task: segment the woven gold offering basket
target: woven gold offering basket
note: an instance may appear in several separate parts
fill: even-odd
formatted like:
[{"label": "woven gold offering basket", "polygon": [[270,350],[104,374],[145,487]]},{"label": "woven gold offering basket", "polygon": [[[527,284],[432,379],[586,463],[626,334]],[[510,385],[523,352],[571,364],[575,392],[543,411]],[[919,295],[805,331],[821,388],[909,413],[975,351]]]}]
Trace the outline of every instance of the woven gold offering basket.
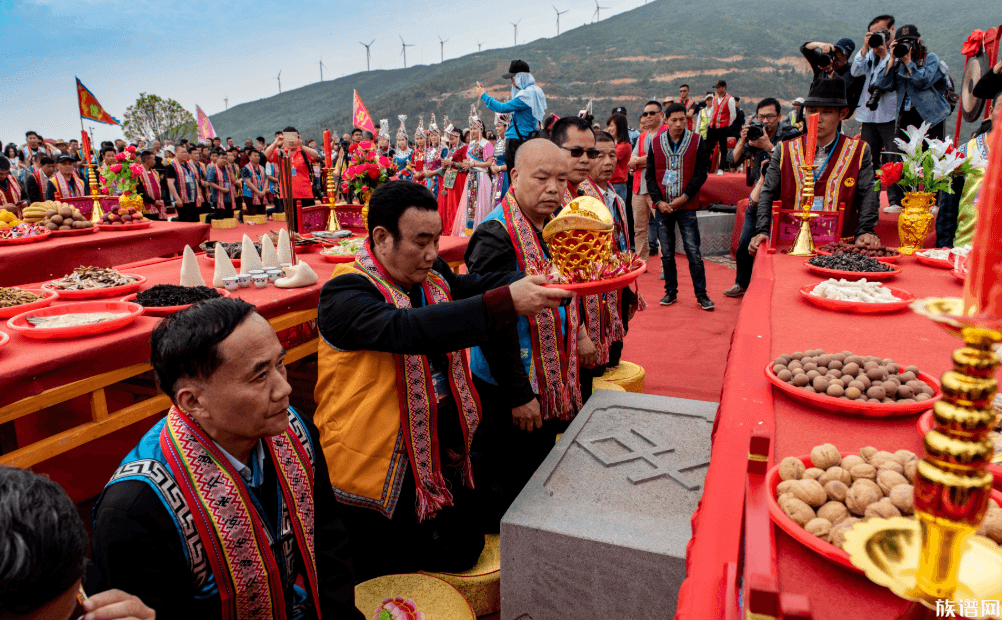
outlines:
[{"label": "woven gold offering basket", "polygon": [[611,259],[614,226],[611,214],[605,204],[593,197],[579,197],[571,202],[552,220],[543,228],[543,237],[547,244],[554,264],[562,276],[572,281],[574,275],[579,270],[593,264],[604,264]]}]

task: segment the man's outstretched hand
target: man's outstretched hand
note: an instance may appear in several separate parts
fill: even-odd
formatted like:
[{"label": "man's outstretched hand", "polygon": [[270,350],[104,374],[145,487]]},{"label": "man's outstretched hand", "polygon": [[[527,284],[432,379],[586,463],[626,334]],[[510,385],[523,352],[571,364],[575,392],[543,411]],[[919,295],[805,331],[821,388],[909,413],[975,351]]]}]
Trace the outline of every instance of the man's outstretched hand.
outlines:
[{"label": "man's outstretched hand", "polygon": [[750,255],[754,256],[757,252],[760,245],[768,240],[768,236],[764,234],[760,234],[753,237],[750,241],[748,250]]},{"label": "man's outstretched hand", "polygon": [[84,620],[155,620],[155,612],[144,604],[139,598],[117,589],[113,589],[96,594],[83,603],[83,608],[87,612],[84,616]]},{"label": "man's outstretched hand", "polygon": [[509,287],[517,314],[528,316],[535,315],[547,308],[555,308],[560,306],[562,299],[574,297],[574,293],[560,289],[543,287],[547,280],[546,276],[537,275],[535,276],[527,276],[513,283]]}]

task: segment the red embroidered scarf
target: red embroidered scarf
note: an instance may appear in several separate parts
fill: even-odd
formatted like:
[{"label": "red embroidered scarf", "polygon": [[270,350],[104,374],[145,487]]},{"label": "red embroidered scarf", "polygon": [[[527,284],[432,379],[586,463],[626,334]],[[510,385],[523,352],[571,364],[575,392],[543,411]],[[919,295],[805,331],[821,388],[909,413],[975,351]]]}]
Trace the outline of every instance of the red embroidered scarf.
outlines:
[{"label": "red embroidered scarf", "polygon": [[[453,499],[442,473],[437,426],[437,398],[427,355],[395,354],[397,382],[402,431],[416,486],[418,519],[422,521],[432,516],[443,507],[453,505]],[[466,450],[464,466],[465,482],[470,489],[474,486],[469,451],[475,431],[481,418],[481,403],[473,386],[468,349],[448,354],[448,380],[459,415]],[[371,251],[368,239],[356,255],[355,266],[370,280],[383,295],[386,301],[402,309],[412,308],[409,296],[394,283]],[[432,270],[421,285],[428,305],[452,302],[447,282]]]},{"label": "red embroidered scarf", "polygon": [[[249,163],[244,167],[249,170],[251,176],[250,181],[259,191],[264,191],[265,187],[265,176],[264,169],[261,165],[255,166]],[[252,205],[259,205],[263,204],[261,201],[262,199],[252,192]]]},{"label": "red embroidered scarf", "polygon": [[21,190],[18,182],[12,174],[8,174],[6,181],[7,185],[6,189],[0,187],[0,195],[4,204],[15,204],[20,201],[21,195]]},{"label": "red embroidered scarf", "polygon": [[[546,309],[532,317],[526,317],[529,323],[532,349],[534,374],[529,377],[533,388],[539,396],[543,419],[559,418],[563,420],[572,419],[582,405],[578,372],[578,357],[577,336],[579,319],[576,303],[566,307],[568,328],[565,334],[559,309]],[[502,202],[505,227],[508,232],[516,253],[519,269],[525,270],[527,265],[544,262],[548,257],[532,225],[522,213],[513,194],[509,190]]]},{"label": "red embroidered scarf", "polygon": [[214,190],[216,197],[216,208],[221,209],[225,209],[225,198],[230,195],[232,188],[231,176],[228,165],[220,166],[216,163],[211,165],[215,172],[215,184],[229,189],[224,191],[218,190]]},{"label": "red embroidered scarf", "polygon": [[[227,620],[287,619],[286,605],[280,572],[270,544],[269,532],[250,497],[250,492],[239,474],[209,436],[186,414],[172,407],[160,437],[160,444],[172,473],[182,492],[194,518],[194,524],[205,547],[222,602],[222,619]],[[279,435],[262,440],[278,475],[278,483],[290,517],[309,589],[321,618],[314,538],[313,468],[305,447],[290,427]]]},{"label": "red embroidered scarf", "polygon": [[191,164],[190,159],[182,164],[178,159],[174,159],[170,165],[174,168],[175,174],[175,182],[178,195],[182,204],[186,204],[196,202],[196,196],[188,196],[186,170],[188,175],[193,175],[196,195],[198,194],[198,189],[197,175],[188,164]]},{"label": "red embroidered scarf", "polygon": [[[67,181],[62,173],[58,171],[48,179],[54,183],[56,198],[80,197],[85,195],[85,189],[82,179],[73,171],[71,181]],[[76,193],[73,192],[73,188],[70,183],[76,188]]]}]

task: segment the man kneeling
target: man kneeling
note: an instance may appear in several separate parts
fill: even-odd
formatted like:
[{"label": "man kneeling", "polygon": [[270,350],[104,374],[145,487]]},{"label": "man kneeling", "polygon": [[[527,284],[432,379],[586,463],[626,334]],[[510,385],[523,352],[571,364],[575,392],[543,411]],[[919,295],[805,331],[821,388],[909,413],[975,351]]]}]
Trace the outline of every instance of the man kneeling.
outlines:
[{"label": "man kneeling", "polygon": [[313,424],[289,407],[291,388],[286,379],[285,352],[269,322],[241,299],[224,298],[206,301],[163,319],[153,331],[151,360],[159,385],[174,403],[166,418],[153,426],[117,469],[95,508],[93,556],[110,585],[137,595],[163,618],[282,618],[364,618],[354,607],[353,576],[345,550],[346,536],[327,477],[327,465]]},{"label": "man kneeling", "polygon": [[522,278],[522,273],[455,275],[437,253],[442,228],[437,201],[427,188],[411,181],[393,181],[378,188],[371,197],[368,216],[369,237],[351,265],[339,265],[321,292],[318,322],[320,337],[316,419],[336,496],[344,505],[356,574],[359,580],[382,574],[423,570],[458,572],[475,565],[484,545],[484,532],[498,529],[484,522],[487,511],[478,508],[479,499],[471,494],[473,479],[469,448],[481,416],[481,404],[470,374],[467,348],[500,336],[522,316],[556,306],[571,293],[542,287],[545,276]]}]

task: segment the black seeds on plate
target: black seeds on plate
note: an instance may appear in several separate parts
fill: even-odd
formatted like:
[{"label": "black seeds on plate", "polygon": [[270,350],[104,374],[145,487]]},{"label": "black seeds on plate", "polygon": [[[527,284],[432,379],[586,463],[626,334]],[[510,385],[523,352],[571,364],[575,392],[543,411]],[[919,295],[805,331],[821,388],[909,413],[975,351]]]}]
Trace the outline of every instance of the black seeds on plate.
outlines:
[{"label": "black seeds on plate", "polygon": [[203,286],[190,287],[168,284],[157,284],[149,289],[137,294],[135,302],[145,307],[169,307],[193,304],[199,301],[221,297],[216,289]]},{"label": "black seeds on plate", "polygon": [[836,254],[821,256],[816,256],[808,261],[811,265],[823,268],[841,271],[862,272],[884,272],[893,271],[893,268],[886,265],[876,259],[856,254],[846,253],[844,254]]}]

